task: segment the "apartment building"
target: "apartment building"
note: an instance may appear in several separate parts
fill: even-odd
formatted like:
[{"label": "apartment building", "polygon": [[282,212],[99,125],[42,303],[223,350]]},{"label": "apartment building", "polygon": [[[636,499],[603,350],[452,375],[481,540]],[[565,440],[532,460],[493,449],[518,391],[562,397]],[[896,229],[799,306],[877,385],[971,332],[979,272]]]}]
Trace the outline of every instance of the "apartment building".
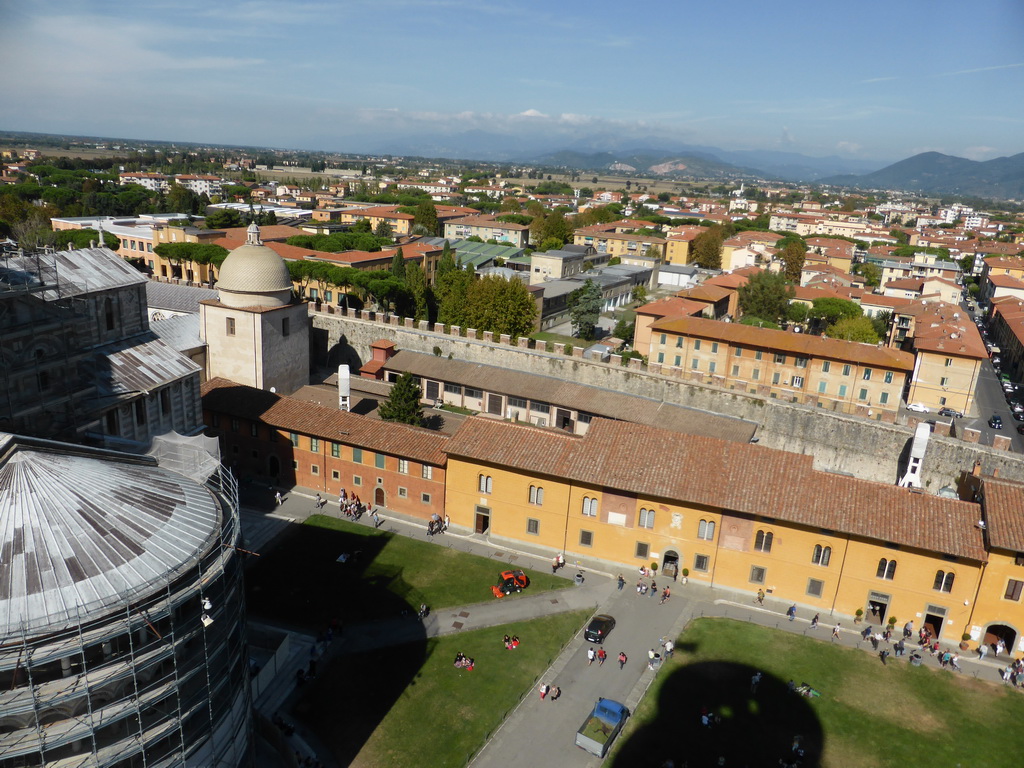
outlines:
[{"label": "apartment building", "polygon": [[529,226],[515,223],[499,221],[497,215],[475,215],[461,218],[455,218],[445,221],[443,225],[443,236],[452,240],[463,239],[476,236],[485,241],[495,240],[500,244],[510,245],[517,247],[526,247],[529,241]]},{"label": "apartment building", "polygon": [[210,197],[221,194],[221,178],[211,175],[200,175],[182,174],[174,177],[173,182],[189,189],[197,195],[206,195]]},{"label": "apartment building", "polygon": [[574,245],[590,246],[599,254],[606,254],[610,257],[618,256],[622,257],[632,255],[645,255],[653,248],[657,249],[658,256],[663,257],[665,253],[666,239],[654,236],[611,232],[593,233],[581,233],[576,232],[573,241]]},{"label": "apartment building", "polygon": [[170,183],[168,177],[163,174],[157,173],[130,172],[119,174],[119,184],[124,185],[135,184],[146,188],[152,191],[165,191],[169,189]]},{"label": "apartment building", "polygon": [[693,317],[684,317],[655,322],[651,326],[650,364],[660,366],[661,371],[723,387],[878,419],[895,417],[909,375],[914,369],[914,356],[908,352],[886,347]]}]

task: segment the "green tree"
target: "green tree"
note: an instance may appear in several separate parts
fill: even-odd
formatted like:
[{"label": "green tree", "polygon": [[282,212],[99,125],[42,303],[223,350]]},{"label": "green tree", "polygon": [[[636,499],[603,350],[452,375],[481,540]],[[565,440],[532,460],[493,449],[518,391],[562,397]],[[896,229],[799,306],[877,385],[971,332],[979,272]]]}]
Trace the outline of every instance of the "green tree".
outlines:
[{"label": "green tree", "polygon": [[583,286],[570,293],[567,303],[570,317],[576,337],[586,340],[593,340],[603,304],[603,297],[600,287],[592,281],[588,279]]},{"label": "green tree", "polygon": [[751,275],[746,284],[739,287],[738,292],[739,305],[742,315],[750,315],[776,323],[785,316],[786,310],[795,293],[794,287],[788,283],[782,274],[763,271]]},{"label": "green tree", "polygon": [[462,269],[457,265],[443,275],[439,267],[435,290],[438,307],[438,322],[448,325],[466,326],[467,312],[467,299],[470,286],[473,282],[473,276],[471,272]]},{"label": "green tree", "polygon": [[438,262],[435,279],[438,282],[441,278],[457,269],[456,263],[450,248],[449,241],[445,240],[442,248],[442,252]]},{"label": "green tree", "polygon": [[823,321],[828,326],[832,326],[843,318],[854,318],[862,316],[862,308],[853,301],[829,297],[815,299],[809,313],[809,317]]},{"label": "green tree", "polygon": [[871,316],[871,321],[875,331],[879,339],[884,339],[888,334],[889,326],[892,320],[893,315],[891,311],[883,311]]},{"label": "green tree", "polygon": [[828,327],[827,335],[832,338],[873,344],[879,342],[879,337],[870,318],[863,316],[858,317],[844,317]]},{"label": "green tree", "polygon": [[549,238],[545,238],[540,244],[537,249],[540,252],[545,252],[551,250],[559,250],[566,244],[559,238],[551,237]]},{"label": "green tree", "polygon": [[401,374],[392,387],[387,399],[381,403],[378,409],[378,415],[382,420],[396,422],[418,426],[424,426],[425,421],[420,401],[422,394],[420,387],[411,373],[406,372]]},{"label": "green tree", "polygon": [[243,225],[243,219],[241,215],[237,210],[231,209],[219,209],[211,212],[206,216],[205,225],[207,229],[222,229],[239,227]]},{"label": "green tree", "polygon": [[855,272],[863,277],[867,286],[872,287],[880,285],[882,274],[882,270],[878,265],[868,262],[855,265],[856,269]]},{"label": "green tree", "polygon": [[414,214],[414,224],[424,227],[432,237],[438,234],[438,220],[436,206],[432,200],[427,199],[417,205]]},{"label": "green tree", "polygon": [[791,323],[801,324],[806,323],[809,315],[810,308],[805,304],[801,302],[790,302],[786,308],[784,318]]},{"label": "green tree", "polygon": [[537,310],[537,305],[526,284],[517,279],[507,280],[496,275],[488,275],[481,279],[471,281],[466,294],[466,314],[465,323],[470,327],[490,331],[496,334],[507,334],[514,339],[520,336],[526,336],[533,332]]},{"label": "green tree", "polygon": [[648,298],[648,292],[646,286],[642,285],[637,285],[632,289],[631,300],[639,305],[642,305],[646,303]]},{"label": "green tree", "polygon": [[696,236],[691,245],[693,260],[698,266],[708,269],[721,269],[721,252],[724,235],[723,228],[717,224]]},{"label": "green tree", "polygon": [[393,237],[393,227],[388,221],[381,220],[373,230],[374,235],[381,238],[387,238],[389,239]]},{"label": "green tree", "polygon": [[393,256],[390,268],[391,273],[397,280],[404,280],[406,276],[406,267],[404,255],[402,249],[398,248]]},{"label": "green tree", "polygon": [[632,343],[635,330],[635,321],[627,320],[625,316],[621,316],[617,321],[613,331],[613,336],[622,339],[628,343]]},{"label": "green tree", "polygon": [[405,279],[406,285],[412,297],[414,309],[414,320],[419,321],[429,319],[430,311],[430,290],[423,270],[419,263],[412,261],[405,266]]},{"label": "green tree", "polygon": [[779,255],[784,265],[783,270],[785,278],[793,282],[799,282],[806,257],[806,244],[801,240],[791,239],[786,242]]},{"label": "green tree", "polygon": [[781,327],[778,324],[770,320],[758,317],[754,315],[745,315],[739,320],[739,324],[772,329],[778,329]]}]

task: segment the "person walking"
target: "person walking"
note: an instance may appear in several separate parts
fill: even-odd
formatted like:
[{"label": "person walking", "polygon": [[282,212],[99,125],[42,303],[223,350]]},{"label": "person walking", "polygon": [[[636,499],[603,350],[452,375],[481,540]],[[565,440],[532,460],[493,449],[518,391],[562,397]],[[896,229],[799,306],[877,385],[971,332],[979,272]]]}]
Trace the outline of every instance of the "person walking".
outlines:
[{"label": "person walking", "polygon": [[810,629],[814,630],[818,627],[819,619],[819,615],[820,614],[816,613],[813,618],[810,625]]},{"label": "person walking", "polygon": [[597,653],[597,657],[599,664],[599,666],[603,666],[603,664],[607,658],[607,654],[604,648],[600,648]]},{"label": "person walking", "polygon": [[664,642],[665,656],[667,658],[671,658],[674,653],[674,645],[673,640],[669,639]]},{"label": "person walking", "polygon": [[752,694],[756,694],[759,684],[762,678],[762,674],[759,670],[751,677],[750,691]]},{"label": "person walking", "polygon": [[592,665],[596,657],[596,654],[592,646],[587,650],[588,666]]},{"label": "person walking", "polygon": [[551,688],[546,684],[542,683],[539,687],[540,700],[544,700],[548,693]]},{"label": "person walking", "polygon": [[763,589],[759,589],[756,596],[755,600],[758,604],[763,605],[765,596]]},{"label": "person walking", "polygon": [[653,579],[651,585],[650,589],[652,596],[657,597],[658,595],[658,589],[655,581]]},{"label": "person walking", "polygon": [[978,651],[979,655],[979,660],[984,661],[989,651],[989,647],[985,642],[979,645]]},{"label": "person walking", "polygon": [[550,701],[556,701],[560,697],[561,693],[560,687],[555,686],[551,688],[550,695]]},{"label": "person walking", "polygon": [[617,585],[619,591],[623,590],[625,584],[625,580],[622,574],[620,573],[617,578]]},{"label": "person walking", "polygon": [[280,491],[276,491],[275,496],[276,504],[279,506],[283,504],[283,499],[282,495]]},{"label": "person walking", "polygon": [[793,603],[787,611],[787,615],[790,622],[793,622],[795,619],[797,607]]},{"label": "person walking", "polygon": [[833,628],[832,633],[830,640],[833,641],[840,638],[840,624],[838,621]]},{"label": "person walking", "polygon": [[375,510],[372,516],[373,523],[375,528],[379,528],[382,523],[382,520],[378,512]]},{"label": "person walking", "polygon": [[315,500],[315,507],[319,510],[322,506],[322,498],[320,493],[316,493]]}]

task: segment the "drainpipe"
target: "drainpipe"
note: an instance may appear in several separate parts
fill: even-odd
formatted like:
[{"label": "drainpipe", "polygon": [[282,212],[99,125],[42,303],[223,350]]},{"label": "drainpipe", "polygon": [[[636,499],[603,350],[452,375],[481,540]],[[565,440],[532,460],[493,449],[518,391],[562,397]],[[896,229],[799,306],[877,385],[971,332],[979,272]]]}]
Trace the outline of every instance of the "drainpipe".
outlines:
[{"label": "drainpipe", "polygon": [[844,576],[845,562],[848,552],[850,544],[850,540],[848,537],[845,541],[844,552],[837,581],[833,601],[828,615],[833,616],[837,601],[839,588],[838,585],[841,584]]}]

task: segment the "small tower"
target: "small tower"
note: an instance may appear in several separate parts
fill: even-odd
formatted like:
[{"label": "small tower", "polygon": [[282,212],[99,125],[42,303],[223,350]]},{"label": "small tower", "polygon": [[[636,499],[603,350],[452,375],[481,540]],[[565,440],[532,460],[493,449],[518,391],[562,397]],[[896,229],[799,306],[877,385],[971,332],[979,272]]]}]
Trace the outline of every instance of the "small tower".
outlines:
[{"label": "small tower", "polygon": [[200,333],[207,346],[207,377],[222,377],[243,384],[289,395],[309,382],[309,324],[307,306],[293,298],[291,278],[284,260],[261,241],[259,227],[254,223],[248,227],[246,243],[232,251],[222,264],[217,285],[219,299],[200,302]]}]

